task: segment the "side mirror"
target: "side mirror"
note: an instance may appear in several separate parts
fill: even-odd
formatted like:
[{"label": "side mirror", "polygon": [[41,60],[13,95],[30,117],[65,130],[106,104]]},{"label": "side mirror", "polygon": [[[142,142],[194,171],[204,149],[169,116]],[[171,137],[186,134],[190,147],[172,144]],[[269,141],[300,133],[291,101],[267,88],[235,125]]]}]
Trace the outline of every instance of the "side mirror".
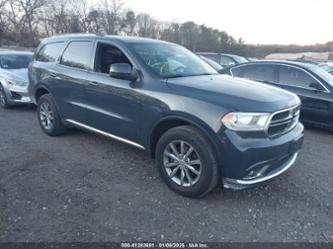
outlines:
[{"label": "side mirror", "polygon": [[309,85],[310,87],[311,88],[318,91],[324,91],[325,90],[323,86],[317,82],[314,82]]},{"label": "side mirror", "polygon": [[132,81],[136,81],[138,79],[138,75],[137,70],[133,69],[131,65],[128,63],[113,63],[115,64],[111,64],[109,72],[110,76],[114,78],[128,80]]}]

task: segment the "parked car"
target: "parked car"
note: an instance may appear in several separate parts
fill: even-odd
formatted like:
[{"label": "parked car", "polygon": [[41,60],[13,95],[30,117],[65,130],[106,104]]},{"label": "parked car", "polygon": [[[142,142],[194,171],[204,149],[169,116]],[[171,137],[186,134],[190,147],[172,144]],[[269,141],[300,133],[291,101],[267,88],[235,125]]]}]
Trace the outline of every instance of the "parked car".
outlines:
[{"label": "parked car", "polygon": [[321,62],[314,60],[298,59],[290,59],[287,61],[295,62],[306,63],[314,65],[319,65]]},{"label": "parked car", "polygon": [[217,71],[218,71],[218,72],[222,70],[223,68],[221,65],[214,61],[210,59],[203,56],[199,56],[201,55],[198,56],[211,66]]},{"label": "parked car", "polygon": [[332,62],[328,62],[326,63],[322,63],[318,65],[320,67],[332,75],[333,75],[333,64]]},{"label": "parked car", "polygon": [[222,66],[223,67],[228,67],[248,62],[248,60],[247,58],[236,55],[219,53],[215,53],[199,52],[198,55],[203,56],[216,62]]},{"label": "parked car", "polygon": [[0,105],[2,108],[6,108],[10,106],[10,105],[26,103],[31,103],[31,100],[28,94],[28,83],[29,85],[28,76],[28,65],[33,57],[31,52],[2,51],[0,52]]},{"label": "parked car", "polygon": [[171,189],[185,196],[201,196],[207,194],[222,180],[225,187],[239,189],[259,184],[285,172],[295,161],[303,140],[303,127],[299,120],[299,98],[292,93],[260,83],[250,82],[221,75],[196,55],[179,45],[151,39],[110,36],[78,35],[76,36],[57,36],[43,40],[29,68],[30,88],[30,96],[37,105],[38,120],[43,131],[50,136],[60,135],[70,126],[92,131],[148,151],[156,159],[157,165],[163,179]]},{"label": "parked car", "polygon": [[302,63],[287,61],[261,61],[259,62],[253,62],[229,68],[222,72],[238,77],[266,83],[286,89],[298,95],[302,99],[301,120],[306,123],[332,130],[333,128],[333,76],[317,66],[306,63]]}]

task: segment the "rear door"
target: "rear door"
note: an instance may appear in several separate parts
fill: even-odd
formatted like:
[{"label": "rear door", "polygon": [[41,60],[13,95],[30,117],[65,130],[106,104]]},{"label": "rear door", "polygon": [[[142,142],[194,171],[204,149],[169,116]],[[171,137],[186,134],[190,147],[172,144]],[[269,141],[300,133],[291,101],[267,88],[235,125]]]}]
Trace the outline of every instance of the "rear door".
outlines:
[{"label": "rear door", "polygon": [[58,61],[56,70],[54,72],[50,72],[57,84],[54,84],[53,91],[58,104],[58,107],[64,119],[70,119],[82,123],[87,123],[85,87],[87,84],[87,75],[90,70],[91,72],[91,60],[94,42],[93,40],[73,40],[68,42],[68,43]]},{"label": "rear door", "polygon": [[330,104],[331,100],[331,95],[323,86],[321,82],[308,72],[304,69],[293,66],[285,65],[278,65],[278,84],[279,86],[296,94],[300,97],[302,101],[301,114],[301,119],[308,122],[317,123],[327,124],[329,117]]}]

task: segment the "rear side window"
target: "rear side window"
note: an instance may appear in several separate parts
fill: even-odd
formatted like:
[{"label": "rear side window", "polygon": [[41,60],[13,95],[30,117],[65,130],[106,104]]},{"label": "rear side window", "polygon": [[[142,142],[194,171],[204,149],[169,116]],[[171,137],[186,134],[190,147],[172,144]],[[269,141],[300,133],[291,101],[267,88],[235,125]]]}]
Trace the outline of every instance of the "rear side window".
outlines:
[{"label": "rear side window", "polygon": [[70,43],[65,50],[61,58],[60,64],[72,67],[83,69],[89,69],[92,54],[93,46],[93,42],[91,41],[76,41]]},{"label": "rear side window", "polygon": [[241,77],[242,72],[244,71],[244,67],[242,67],[238,66],[238,67],[233,68],[229,71],[231,71],[233,76],[237,77]]},{"label": "rear side window", "polygon": [[316,81],[316,80],[308,74],[302,70],[297,68],[286,66],[280,66],[279,69],[279,83],[283,85],[296,86],[298,87],[309,88],[311,83],[317,82]]},{"label": "rear side window", "polygon": [[45,44],[37,53],[35,59],[36,61],[47,62],[54,62],[57,58],[60,52],[60,51],[63,47],[64,43],[62,42],[56,42],[58,43],[53,43]]},{"label": "rear side window", "polygon": [[275,66],[273,65],[248,65],[250,66],[246,66],[244,70],[243,77],[248,79],[257,81],[266,82],[275,82],[274,71]]}]

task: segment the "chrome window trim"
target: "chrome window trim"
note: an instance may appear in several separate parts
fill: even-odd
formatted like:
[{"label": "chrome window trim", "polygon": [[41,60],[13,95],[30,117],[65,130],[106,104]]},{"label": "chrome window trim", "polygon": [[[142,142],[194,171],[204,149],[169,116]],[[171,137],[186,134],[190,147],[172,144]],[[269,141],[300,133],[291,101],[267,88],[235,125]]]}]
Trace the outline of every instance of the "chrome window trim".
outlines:
[{"label": "chrome window trim", "polygon": [[[304,72],[312,78],[318,83],[326,90],[321,92],[331,93],[330,92],[330,90],[317,78],[318,77],[309,73],[309,72],[302,68],[294,65],[289,65],[289,64],[269,62],[270,63],[248,63],[245,65],[240,64],[240,65],[233,67],[230,70],[231,75],[234,77],[238,77],[234,75],[232,71],[232,70],[236,68],[244,67],[248,65],[275,65],[291,67],[297,69],[298,69]],[[287,84],[281,84],[278,82],[272,82],[272,84],[275,84],[281,86],[289,86],[307,90],[313,90],[315,89],[304,87]],[[252,80],[254,81],[256,81],[257,80]],[[253,79],[249,79],[251,80]]]},{"label": "chrome window trim", "polygon": [[119,141],[136,147],[144,150],[146,149],[145,147],[139,144],[134,142],[120,137],[100,130],[87,125],[81,123],[71,119],[66,119],[66,123],[67,122],[75,126],[91,131],[102,135]]}]

